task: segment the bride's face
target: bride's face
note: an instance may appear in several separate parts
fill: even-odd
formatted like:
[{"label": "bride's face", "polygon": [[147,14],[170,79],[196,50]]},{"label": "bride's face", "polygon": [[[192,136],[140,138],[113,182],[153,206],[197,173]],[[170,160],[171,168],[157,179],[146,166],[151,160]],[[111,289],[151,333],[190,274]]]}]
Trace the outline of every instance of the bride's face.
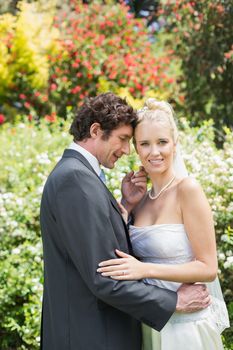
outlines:
[{"label": "bride's face", "polygon": [[173,140],[171,128],[167,124],[157,121],[149,120],[151,121],[145,120],[140,123],[136,128],[134,137],[136,144],[136,149],[142,163],[147,173],[152,175],[156,173],[160,173],[172,171],[174,154],[175,150],[175,145]]}]

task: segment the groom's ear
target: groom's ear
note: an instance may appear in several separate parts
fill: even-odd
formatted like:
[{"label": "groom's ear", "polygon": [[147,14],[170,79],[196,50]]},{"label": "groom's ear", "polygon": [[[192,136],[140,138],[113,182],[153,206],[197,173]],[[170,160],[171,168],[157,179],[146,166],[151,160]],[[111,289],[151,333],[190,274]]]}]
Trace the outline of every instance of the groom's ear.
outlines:
[{"label": "groom's ear", "polygon": [[90,136],[94,139],[99,138],[97,137],[102,137],[103,133],[103,131],[99,123],[96,122],[92,124],[90,128]]}]

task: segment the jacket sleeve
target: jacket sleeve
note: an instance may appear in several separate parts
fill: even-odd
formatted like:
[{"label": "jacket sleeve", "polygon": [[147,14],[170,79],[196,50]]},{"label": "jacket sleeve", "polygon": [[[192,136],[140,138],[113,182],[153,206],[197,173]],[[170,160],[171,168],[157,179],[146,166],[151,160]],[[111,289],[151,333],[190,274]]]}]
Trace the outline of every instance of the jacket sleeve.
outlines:
[{"label": "jacket sleeve", "polygon": [[[55,207],[60,237],[65,247],[66,252],[72,260],[89,289],[99,299],[143,322],[157,330],[161,330],[171,316],[175,309],[177,300],[177,295],[175,292],[150,285],[145,284],[141,281],[118,281],[102,276],[96,270],[100,261],[115,258],[115,248],[121,249],[110,219],[110,212],[115,209],[111,207],[111,203],[103,187],[94,176],[86,176],[81,172],[75,171],[62,184],[57,190]],[[119,227],[122,231],[122,238],[125,233],[122,222]]]}]

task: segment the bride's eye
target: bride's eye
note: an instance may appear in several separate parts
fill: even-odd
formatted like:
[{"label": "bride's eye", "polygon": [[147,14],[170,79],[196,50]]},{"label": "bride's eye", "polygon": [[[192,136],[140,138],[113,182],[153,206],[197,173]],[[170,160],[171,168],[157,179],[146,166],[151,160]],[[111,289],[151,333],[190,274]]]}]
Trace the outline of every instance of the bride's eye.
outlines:
[{"label": "bride's eye", "polygon": [[167,140],[159,140],[159,144],[167,144]]}]

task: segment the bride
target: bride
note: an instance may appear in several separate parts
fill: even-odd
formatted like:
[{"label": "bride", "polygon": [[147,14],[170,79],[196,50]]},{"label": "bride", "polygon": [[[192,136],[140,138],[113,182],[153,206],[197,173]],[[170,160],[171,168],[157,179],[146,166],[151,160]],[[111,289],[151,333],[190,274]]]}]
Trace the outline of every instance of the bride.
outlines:
[{"label": "bride", "polygon": [[174,313],[169,321],[160,333],[143,324],[143,350],[222,350],[221,331],[229,325],[228,315],[216,274],[217,274],[217,262],[215,236],[213,219],[209,205],[202,189],[196,181],[188,175],[179,151],[178,138],[178,131],[175,123],[171,106],[166,102],[150,99],[145,102],[145,107],[138,112],[139,119],[134,134],[134,141],[136,150],[144,167],[153,185],[133,212],[134,224],[130,226],[130,236],[134,253],[138,259],[117,250],[118,259],[101,262],[98,270],[102,275],[118,280],[139,280],[144,279],[145,282],[176,291],[182,283],[206,282],[212,297],[212,304],[206,309],[192,313]]}]

